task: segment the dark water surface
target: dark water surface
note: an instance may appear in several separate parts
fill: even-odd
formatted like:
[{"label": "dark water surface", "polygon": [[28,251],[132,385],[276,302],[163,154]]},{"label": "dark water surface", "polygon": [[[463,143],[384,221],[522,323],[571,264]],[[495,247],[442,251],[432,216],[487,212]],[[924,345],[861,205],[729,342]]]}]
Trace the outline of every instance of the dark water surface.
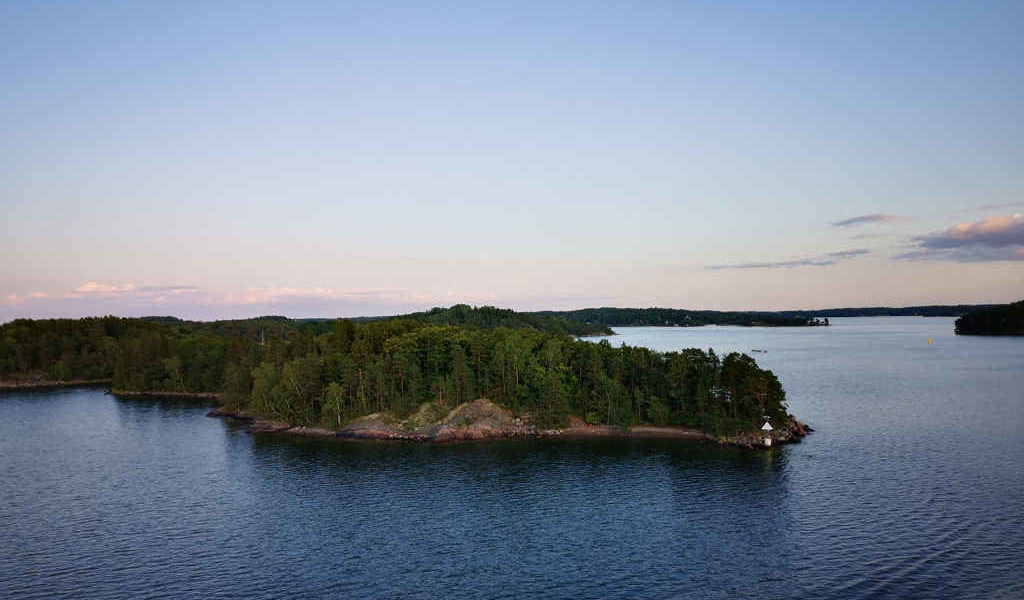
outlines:
[{"label": "dark water surface", "polygon": [[781,377],[793,412],[818,430],[802,444],[761,453],[664,440],[536,440],[438,446],[324,441],[246,435],[238,426],[204,416],[207,408],[188,403],[114,399],[95,389],[5,393],[0,399],[0,598],[699,598],[1023,598],[1024,586],[1024,340],[952,336],[952,319],[862,318],[833,320],[833,327],[812,329],[628,328],[610,341],[665,350],[709,346],[717,351],[767,349],[755,358]]}]

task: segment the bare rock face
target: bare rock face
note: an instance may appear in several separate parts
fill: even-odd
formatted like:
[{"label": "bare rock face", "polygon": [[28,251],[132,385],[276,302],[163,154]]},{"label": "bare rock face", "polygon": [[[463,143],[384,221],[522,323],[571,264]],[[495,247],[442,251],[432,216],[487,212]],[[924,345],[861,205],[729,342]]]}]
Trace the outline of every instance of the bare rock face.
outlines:
[{"label": "bare rock face", "polygon": [[293,426],[287,423],[276,421],[259,419],[255,419],[249,427],[249,431],[255,433],[278,433],[293,429]]},{"label": "bare rock face", "polygon": [[486,399],[479,399],[471,403],[461,405],[452,410],[443,420],[434,438],[442,441],[450,439],[457,440],[531,436],[537,434],[536,428],[517,417],[510,411]]},{"label": "bare rock face", "polygon": [[348,424],[337,434],[341,437],[372,439],[385,439],[444,442],[448,441],[471,440],[532,435],[536,433],[531,426],[526,425],[511,412],[486,399],[478,399],[473,402],[461,404],[450,410],[433,403],[424,404],[419,411],[402,422],[380,413],[360,418]]},{"label": "bare rock face", "polygon": [[376,413],[355,419],[336,433],[338,437],[358,439],[397,440],[405,440],[420,441],[420,437],[416,433],[402,426],[402,422],[396,420],[388,415],[380,413]]},{"label": "bare rock face", "polygon": [[216,408],[208,412],[206,416],[211,417],[221,417],[239,421],[250,422],[254,421],[256,418],[243,411],[234,411],[228,410],[222,407],[223,408]]}]

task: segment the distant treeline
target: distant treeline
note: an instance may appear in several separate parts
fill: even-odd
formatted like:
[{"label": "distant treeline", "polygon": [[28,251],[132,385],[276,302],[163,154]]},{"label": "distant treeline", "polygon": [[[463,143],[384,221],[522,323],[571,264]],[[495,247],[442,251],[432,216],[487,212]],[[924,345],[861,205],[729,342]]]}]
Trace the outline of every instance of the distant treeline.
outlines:
[{"label": "distant treeline", "polygon": [[960,317],[955,323],[955,333],[965,335],[1024,335],[1024,300],[1006,305],[1000,305],[975,311]]},{"label": "distant treeline", "polygon": [[827,321],[817,319],[810,315],[786,315],[781,313],[700,311],[664,308],[623,308],[604,307],[565,311],[543,311],[532,314],[554,318],[563,318],[579,323],[613,327],[618,326],[691,326],[714,325],[759,326],[789,327],[800,326],[828,325]]},{"label": "distant treeline", "polygon": [[958,317],[973,311],[992,307],[997,305],[985,304],[987,305],[937,305],[902,307],[871,307],[849,308],[837,308],[814,310],[790,311],[779,311],[767,314],[800,317],[864,317],[887,316],[915,316],[938,317]]},{"label": "distant treeline", "polygon": [[359,322],[349,320],[298,322],[279,317],[199,323],[168,318],[126,319],[112,317],[80,319],[18,320],[0,326],[0,379],[10,381],[43,380],[110,379],[115,390],[161,392],[219,392],[224,402],[235,408],[297,424],[336,427],[357,416],[382,411],[403,418],[428,400],[451,406],[483,396],[532,417],[542,426],[559,425],[572,413],[592,422],[626,426],[635,423],[680,424],[720,433],[756,429],[765,414],[781,422],[786,418],[785,394],[776,377],[742,354],[723,356],[696,349],[662,353],[646,349],[580,341],[560,330],[507,326],[492,309],[457,309],[461,319],[493,326],[434,324],[429,317]]}]

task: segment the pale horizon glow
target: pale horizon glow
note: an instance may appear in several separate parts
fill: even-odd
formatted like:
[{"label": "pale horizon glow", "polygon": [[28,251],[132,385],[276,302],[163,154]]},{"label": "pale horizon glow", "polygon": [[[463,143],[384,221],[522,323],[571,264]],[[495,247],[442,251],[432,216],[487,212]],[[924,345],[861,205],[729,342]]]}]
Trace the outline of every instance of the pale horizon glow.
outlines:
[{"label": "pale horizon glow", "polygon": [[1005,2],[783,3],[656,2],[638,5],[603,3],[337,3],[303,1],[292,3],[7,3],[0,7],[0,74],[3,78],[0,156],[0,322],[21,317],[170,315],[201,320],[279,314],[294,317],[386,315],[460,303],[533,310],[611,306],[735,310],[778,310],[1012,302],[1024,298],[1024,102],[1022,4]]}]

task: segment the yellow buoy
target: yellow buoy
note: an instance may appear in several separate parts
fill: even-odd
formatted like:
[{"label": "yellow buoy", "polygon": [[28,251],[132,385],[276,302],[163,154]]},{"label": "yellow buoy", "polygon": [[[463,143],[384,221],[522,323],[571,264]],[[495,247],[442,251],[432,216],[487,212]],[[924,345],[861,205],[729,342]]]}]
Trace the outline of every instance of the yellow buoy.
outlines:
[{"label": "yellow buoy", "polygon": [[929,338],[927,342],[930,346],[932,343],[932,338]]}]

